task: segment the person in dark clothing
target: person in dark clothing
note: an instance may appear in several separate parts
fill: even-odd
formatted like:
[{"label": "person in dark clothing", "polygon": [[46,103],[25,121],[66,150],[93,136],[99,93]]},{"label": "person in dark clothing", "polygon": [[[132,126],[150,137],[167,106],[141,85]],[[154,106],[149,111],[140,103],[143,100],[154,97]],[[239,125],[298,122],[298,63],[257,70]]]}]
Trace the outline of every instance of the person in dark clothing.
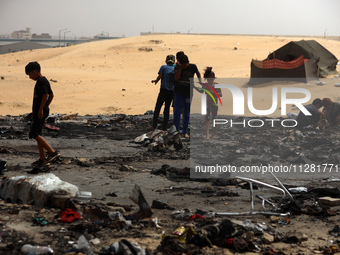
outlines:
[{"label": "person in dark clothing", "polygon": [[194,86],[190,79],[194,77],[195,73],[199,79],[200,83],[202,83],[201,79],[201,75],[196,65],[189,63],[189,58],[185,55],[181,55],[178,62],[176,63],[175,74],[175,87],[174,91],[175,95],[175,99],[174,103],[175,107],[174,120],[174,124],[178,132],[180,132],[180,119],[183,107],[183,127],[182,132],[185,138],[189,138],[188,131],[189,124],[190,118],[190,113],[191,99],[192,91]]},{"label": "person in dark clothing", "polygon": [[323,97],[322,104],[324,107],[324,111],[325,117],[328,122],[330,126],[335,126],[340,124],[340,103],[336,102],[334,102],[329,98],[324,98]]},{"label": "person in dark clothing", "polygon": [[151,82],[157,84],[160,79],[161,81],[161,85],[156,104],[154,112],[152,129],[156,129],[160,110],[164,103],[164,119],[162,127],[162,130],[167,130],[168,122],[169,122],[170,106],[173,99],[174,92],[174,76],[173,72],[174,70],[175,56],[169,54],[166,58],[166,65],[162,65],[159,70],[157,78]]},{"label": "person in dark clothing", "polygon": [[[178,62],[179,62],[180,55],[181,56],[186,54],[182,51],[178,51],[176,54],[176,62],[174,65],[175,69],[176,70],[177,70],[176,67],[176,63]],[[175,113],[175,107],[174,103],[175,99],[174,101],[175,97],[172,102],[173,112],[173,116]],[[184,108],[183,110],[184,106],[183,106],[182,110],[182,114],[183,116]]]},{"label": "person in dark clothing", "polygon": [[312,114],[310,115],[305,115],[301,110],[299,113],[296,120],[297,122],[298,123],[296,127],[300,129],[302,129],[311,125],[314,127],[316,127],[324,117],[324,113],[319,109],[322,107],[322,102],[320,98],[317,98],[313,100],[312,104],[310,104],[303,106]]},{"label": "person in dark clothing", "polygon": [[[46,140],[42,136],[42,130],[44,126],[45,120],[49,114],[49,106],[52,101],[54,96],[49,82],[41,73],[41,68],[38,62],[31,62],[25,66],[25,72],[32,80],[36,81],[34,89],[33,103],[32,107],[33,121],[29,133],[29,138],[32,138],[36,140],[39,151],[39,159],[31,164],[33,167],[47,165],[52,161],[59,157],[60,157],[60,153],[52,148]],[[48,157],[46,157],[46,150],[48,154]]]}]

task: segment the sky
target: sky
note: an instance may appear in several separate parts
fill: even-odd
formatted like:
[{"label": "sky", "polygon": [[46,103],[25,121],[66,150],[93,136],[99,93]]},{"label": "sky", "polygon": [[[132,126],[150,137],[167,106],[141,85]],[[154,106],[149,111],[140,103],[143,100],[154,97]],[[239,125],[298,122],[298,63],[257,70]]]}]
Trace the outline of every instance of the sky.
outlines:
[{"label": "sky", "polygon": [[29,27],[35,34],[48,33],[56,38],[59,34],[74,37],[92,37],[97,35],[122,36],[130,37],[139,36],[141,32],[194,33],[241,34],[288,35],[340,36],[340,0],[204,0],[123,0],[5,0],[0,0],[0,35],[9,34],[14,31],[23,30]]}]

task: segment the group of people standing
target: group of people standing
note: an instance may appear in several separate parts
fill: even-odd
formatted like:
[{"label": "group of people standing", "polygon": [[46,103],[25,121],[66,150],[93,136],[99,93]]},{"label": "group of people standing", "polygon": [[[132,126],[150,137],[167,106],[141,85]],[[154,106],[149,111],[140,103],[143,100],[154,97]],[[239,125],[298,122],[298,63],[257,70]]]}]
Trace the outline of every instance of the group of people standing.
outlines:
[{"label": "group of people standing", "polygon": [[[173,123],[179,133],[181,130],[181,115],[183,115],[182,132],[184,138],[189,138],[188,130],[189,128],[191,102],[194,88],[201,93],[207,89],[213,89],[221,97],[223,92],[215,90],[215,74],[212,70],[212,67],[207,67],[204,72],[204,78],[207,82],[202,84],[201,75],[196,65],[189,62],[189,57],[182,51],[178,51],[176,56],[168,55],[165,60],[166,64],[160,67],[157,78],[151,82],[157,84],[161,79],[161,85],[154,112],[152,130],[156,129],[158,124],[158,120],[161,108],[164,103],[164,118],[162,126],[162,130],[167,130],[169,121],[171,102],[173,107]],[[321,99],[317,98],[311,104],[304,106],[312,114],[307,116],[301,111],[297,117],[297,128],[302,129],[311,125],[315,127],[318,126],[322,128],[327,125],[332,126],[340,125],[340,103],[334,102],[328,98]],[[209,116],[213,117],[217,115],[218,108],[217,103],[217,98],[207,97],[207,113],[205,118],[206,138],[209,139],[209,127],[210,123]],[[196,87],[191,80],[196,75],[199,80],[199,82],[203,89]],[[214,129],[213,138],[217,135],[216,126]],[[211,93],[211,95],[216,96],[216,93]]]},{"label": "group of people standing", "polygon": [[[162,106],[164,103],[164,118],[162,128],[162,130],[166,130],[168,126],[171,102],[173,102],[173,122],[178,132],[180,132],[181,122],[181,115],[183,115],[182,132],[184,138],[189,138],[188,129],[189,131],[190,111],[193,91],[194,87],[198,92],[203,92],[193,84],[191,80],[196,75],[201,85],[204,86],[202,82],[201,75],[196,65],[189,62],[189,57],[182,51],[178,51],[176,57],[170,54],[166,58],[166,64],[160,67],[157,78],[151,82],[157,84],[160,79],[161,81],[161,85],[154,112],[153,123],[151,129],[157,129],[159,114]],[[215,75],[212,71],[212,67],[207,67],[204,74],[204,78],[214,87],[214,83]],[[213,115],[217,115],[217,104],[214,109],[209,110],[207,111]],[[209,126],[209,121],[207,121],[208,116],[207,114],[206,121]],[[209,128],[207,134],[207,138],[209,138]],[[216,136],[216,132],[215,130],[214,136]]]}]

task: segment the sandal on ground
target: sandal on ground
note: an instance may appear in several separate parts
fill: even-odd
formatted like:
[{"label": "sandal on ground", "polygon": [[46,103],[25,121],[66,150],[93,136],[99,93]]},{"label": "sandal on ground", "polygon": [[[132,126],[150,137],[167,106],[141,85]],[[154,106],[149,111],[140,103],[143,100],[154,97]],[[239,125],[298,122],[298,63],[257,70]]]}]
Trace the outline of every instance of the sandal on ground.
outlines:
[{"label": "sandal on ground", "polygon": [[60,157],[62,155],[57,151],[53,152],[55,153],[49,154],[48,155],[46,161],[49,162],[51,162]]}]

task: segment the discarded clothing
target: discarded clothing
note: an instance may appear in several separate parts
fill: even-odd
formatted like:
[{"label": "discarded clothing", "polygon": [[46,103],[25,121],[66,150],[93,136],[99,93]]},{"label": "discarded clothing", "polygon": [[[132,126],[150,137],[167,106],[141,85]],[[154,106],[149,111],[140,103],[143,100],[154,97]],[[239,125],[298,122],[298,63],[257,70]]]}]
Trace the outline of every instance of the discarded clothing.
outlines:
[{"label": "discarded clothing", "polygon": [[66,209],[66,210],[62,212],[62,214],[58,220],[62,222],[70,223],[76,220],[80,220],[81,219],[81,215],[78,213],[69,208]]}]

